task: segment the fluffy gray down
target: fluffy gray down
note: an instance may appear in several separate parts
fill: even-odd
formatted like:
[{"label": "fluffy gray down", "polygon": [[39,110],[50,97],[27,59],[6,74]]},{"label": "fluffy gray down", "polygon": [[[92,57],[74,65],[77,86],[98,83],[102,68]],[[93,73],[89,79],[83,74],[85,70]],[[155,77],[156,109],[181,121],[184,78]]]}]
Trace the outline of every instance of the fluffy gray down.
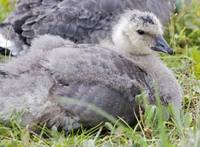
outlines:
[{"label": "fluffy gray down", "polygon": [[[46,122],[49,127],[55,126],[64,129],[68,131],[80,127],[80,123],[84,126],[93,126],[108,119],[104,117],[84,106],[80,106],[81,103],[89,103],[103,110],[114,117],[120,117],[129,123],[135,122],[134,113],[137,107],[135,100],[135,96],[141,93],[141,90],[145,90],[148,96],[150,101],[153,101],[152,78],[146,72],[131,61],[112,50],[101,48],[102,47],[87,44],[77,45],[67,40],[54,36],[45,35],[36,39],[27,55],[15,58],[5,64],[0,64],[0,119],[7,122],[13,112],[22,112],[22,124],[26,125],[39,124]],[[75,104],[68,103],[68,99],[75,100]]]}]

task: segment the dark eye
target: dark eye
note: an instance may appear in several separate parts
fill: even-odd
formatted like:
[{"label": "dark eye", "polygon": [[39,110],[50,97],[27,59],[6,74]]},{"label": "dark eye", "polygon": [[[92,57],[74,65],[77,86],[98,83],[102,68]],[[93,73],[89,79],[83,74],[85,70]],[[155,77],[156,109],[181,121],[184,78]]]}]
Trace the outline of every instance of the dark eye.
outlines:
[{"label": "dark eye", "polygon": [[141,35],[143,35],[145,32],[142,30],[137,30],[137,33]]}]

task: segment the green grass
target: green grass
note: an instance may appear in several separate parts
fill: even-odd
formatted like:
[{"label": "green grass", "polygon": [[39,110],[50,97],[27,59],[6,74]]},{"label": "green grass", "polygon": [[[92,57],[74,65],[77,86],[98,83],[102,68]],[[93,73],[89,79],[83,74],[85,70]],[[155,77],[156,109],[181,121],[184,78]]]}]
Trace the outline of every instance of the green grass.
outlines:
[{"label": "green grass", "polygon": [[6,18],[6,17],[12,10],[14,6],[15,2],[15,0],[0,0],[0,21],[1,21]]},{"label": "green grass", "polygon": [[[173,70],[181,85],[184,93],[183,110],[180,114],[173,110],[172,107],[165,108],[160,105],[157,107],[145,104],[146,109],[145,113],[140,112],[140,120],[138,117],[138,124],[133,127],[126,125],[113,124],[107,123],[88,130],[83,129],[81,133],[73,133],[66,137],[63,132],[58,132],[55,130],[50,130],[43,128],[41,134],[30,134],[27,129],[20,126],[18,124],[15,120],[11,121],[10,126],[0,125],[0,146],[54,146],[58,147],[67,146],[83,146],[87,147],[100,146],[106,147],[115,146],[131,146],[135,147],[140,146],[162,146],[166,147],[177,146],[187,146],[196,147],[200,146],[200,71],[200,2],[197,0],[193,0],[192,5],[183,8],[178,12],[180,13],[173,16],[170,23],[167,28],[165,34],[172,47],[175,49],[176,55],[171,56],[163,55],[161,57],[168,66]],[[0,19],[4,19],[10,10],[10,7],[5,0],[0,0],[0,3],[4,2],[3,7],[0,7]],[[101,133],[106,128],[108,131],[105,133]],[[48,137],[44,137],[45,133]],[[170,117],[170,119],[166,119]]]}]

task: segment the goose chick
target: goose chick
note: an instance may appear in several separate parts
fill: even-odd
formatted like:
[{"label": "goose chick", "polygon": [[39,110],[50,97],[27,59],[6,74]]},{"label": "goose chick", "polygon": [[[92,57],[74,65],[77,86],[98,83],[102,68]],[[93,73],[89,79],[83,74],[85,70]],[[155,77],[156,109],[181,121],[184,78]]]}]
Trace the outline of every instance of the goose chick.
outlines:
[{"label": "goose chick", "polygon": [[[85,127],[90,127],[106,121],[108,119],[104,117],[88,107],[82,106],[83,103],[89,103],[103,110],[114,117],[122,117],[128,124],[135,122],[134,111],[137,111],[137,105],[135,101],[135,96],[141,93],[141,90],[145,90],[151,100],[153,93],[152,80],[150,76],[133,62],[124,57],[112,50],[89,44],[77,45],[69,41],[56,36],[44,35],[34,40],[31,48],[27,55],[18,57],[5,64],[0,65],[0,120],[9,121],[11,112],[22,112],[22,124],[24,125],[41,124],[46,123],[48,127],[54,126],[59,128],[63,128],[67,131],[78,128],[82,125]],[[70,103],[70,100],[75,100],[74,103]]]},{"label": "goose chick", "polygon": [[130,59],[149,74],[153,77],[163,103],[172,102],[177,108],[181,108],[182,92],[180,86],[177,81],[171,70],[161,61],[159,57],[155,51],[157,51],[172,54],[173,50],[169,46],[163,37],[163,31],[162,26],[160,22],[156,16],[152,13],[148,12],[143,12],[136,10],[133,11],[129,10],[121,16],[121,18],[117,24],[113,28],[112,39],[112,43],[106,43],[104,46],[108,45],[111,49],[113,45],[114,47],[119,53],[124,55]]},{"label": "goose chick", "polygon": [[[6,64],[0,66],[0,88],[1,119],[6,121],[9,120],[9,114],[14,108],[16,112],[24,110],[25,112],[22,117],[23,124],[46,123],[50,127],[54,125],[67,130],[80,127],[81,123],[84,126],[93,126],[99,123],[108,120],[87,107],[78,105],[85,102],[95,105],[115,117],[120,117],[129,123],[135,122],[133,112],[138,108],[134,98],[143,90],[147,93],[150,102],[155,104],[154,80],[159,87],[161,101],[165,104],[172,103],[179,109],[181,105],[181,96],[179,86],[170,70],[166,68],[156,55],[148,48],[148,52],[142,53],[139,48],[127,53],[120,49],[116,42],[113,41],[116,47],[112,49],[100,47],[100,45],[85,44],[79,45],[74,44],[57,36],[53,36],[45,35],[34,40],[29,53],[25,56],[19,57]],[[69,104],[67,99],[76,100],[76,104]],[[152,43],[152,49],[156,48],[156,43]],[[169,85],[164,84],[169,84],[175,89],[170,89]],[[160,79],[163,78],[164,83]],[[172,81],[167,83],[167,80]],[[140,12],[138,15],[144,13]]]}]

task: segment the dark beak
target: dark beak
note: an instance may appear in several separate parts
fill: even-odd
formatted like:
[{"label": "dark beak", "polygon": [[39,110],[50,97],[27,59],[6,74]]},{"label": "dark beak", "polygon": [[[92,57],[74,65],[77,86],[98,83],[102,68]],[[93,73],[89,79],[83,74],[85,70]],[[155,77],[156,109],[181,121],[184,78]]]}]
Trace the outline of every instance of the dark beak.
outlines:
[{"label": "dark beak", "polygon": [[171,55],[173,54],[173,50],[170,48],[168,44],[163,37],[164,36],[157,36],[155,39],[155,46],[150,48],[153,49],[151,50],[162,52],[167,53]]}]

